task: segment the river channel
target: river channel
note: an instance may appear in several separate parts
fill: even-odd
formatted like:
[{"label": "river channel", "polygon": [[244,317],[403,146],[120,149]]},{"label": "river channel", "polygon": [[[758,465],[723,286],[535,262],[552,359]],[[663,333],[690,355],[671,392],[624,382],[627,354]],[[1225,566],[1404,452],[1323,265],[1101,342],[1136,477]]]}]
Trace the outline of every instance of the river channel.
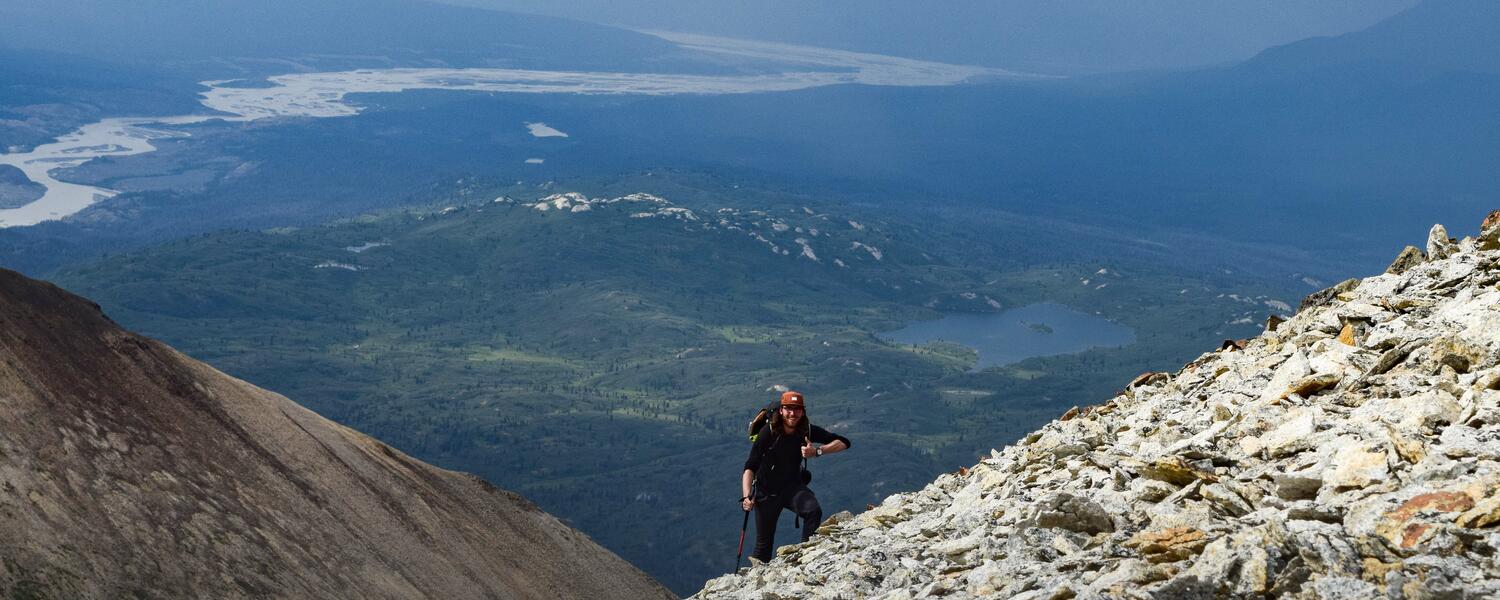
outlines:
[{"label": "river channel", "polygon": [[871,54],[678,33],[649,32],[690,50],[770,59],[809,66],[810,70],[752,75],[703,75],[668,73],[622,73],[487,69],[398,68],[316,73],[293,73],[267,77],[263,85],[245,85],[237,80],[204,81],[200,100],[208,114],[158,118],[111,118],[91,124],[30,151],[0,154],[0,164],[16,165],[32,181],[45,187],[44,196],[24,206],[0,210],[0,228],[26,226],[73,215],[99,200],[116,195],[118,191],[59,181],[53,174],[99,157],[138,154],[155,150],[150,140],[189,135],[177,126],[215,119],[246,121],[268,118],[342,117],[358,114],[362,108],[344,101],[349,94],[431,89],[544,94],[628,94],[641,95],[769,93],[832,85],[923,86],[957,85],[978,77],[1031,78],[1035,76],[991,68],[947,64]]}]

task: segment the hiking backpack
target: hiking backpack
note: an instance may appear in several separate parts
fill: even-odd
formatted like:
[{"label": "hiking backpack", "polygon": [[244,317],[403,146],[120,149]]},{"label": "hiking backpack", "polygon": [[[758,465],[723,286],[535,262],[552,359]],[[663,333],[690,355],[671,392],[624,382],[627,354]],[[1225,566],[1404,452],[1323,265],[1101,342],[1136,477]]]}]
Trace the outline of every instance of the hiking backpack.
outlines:
[{"label": "hiking backpack", "polygon": [[759,410],[754,417],[749,423],[748,434],[749,441],[753,445],[756,441],[761,430],[770,424],[772,417],[779,411],[780,401],[776,400]]}]

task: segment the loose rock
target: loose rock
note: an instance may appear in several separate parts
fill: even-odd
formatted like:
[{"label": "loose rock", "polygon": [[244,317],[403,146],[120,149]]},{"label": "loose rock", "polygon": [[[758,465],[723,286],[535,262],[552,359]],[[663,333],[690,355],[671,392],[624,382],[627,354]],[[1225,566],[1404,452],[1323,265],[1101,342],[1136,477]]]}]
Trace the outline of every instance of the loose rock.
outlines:
[{"label": "loose rock", "polygon": [[1145,373],[1101,409],[1073,411],[980,462],[963,477],[946,474],[924,489],[893,496],[861,515],[821,528],[819,536],[765,565],[710,581],[698,598],[1160,598],[1500,598],[1500,288],[1500,213],[1487,220],[1480,240],[1452,241],[1441,226],[1432,228],[1425,253],[1409,246],[1382,276],[1347,281],[1307,297],[1297,314],[1227,351],[1208,352],[1175,374]]}]

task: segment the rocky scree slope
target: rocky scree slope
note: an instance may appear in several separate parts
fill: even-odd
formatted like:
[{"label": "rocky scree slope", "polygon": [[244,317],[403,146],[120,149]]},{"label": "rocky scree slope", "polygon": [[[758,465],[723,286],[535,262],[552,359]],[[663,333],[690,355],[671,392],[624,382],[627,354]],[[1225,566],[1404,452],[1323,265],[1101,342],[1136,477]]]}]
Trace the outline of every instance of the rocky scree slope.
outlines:
[{"label": "rocky scree slope", "polygon": [[1103,405],[1076,409],[972,467],[943,475],[921,491],[896,495],[859,515],[835,514],[808,543],[782,548],[773,562],[709,581],[696,598],[1073,598],[1500,598],[1500,309],[1500,214],[1496,211],[1476,239],[1451,240],[1441,226],[1434,227],[1425,252],[1410,246],[1384,275],[1349,281],[1309,297],[1290,320],[1271,319],[1264,334],[1201,356],[1174,374],[1146,373]]},{"label": "rocky scree slope", "polygon": [[233,597],[468,598],[670,598],[672,594],[638,570],[522,498],[469,475],[442,470],[413,459],[373,439],[325,419],[284,398],[228,376],[158,343],[120,329],[91,303],[56,287],[0,268],[0,596],[10,598]]}]

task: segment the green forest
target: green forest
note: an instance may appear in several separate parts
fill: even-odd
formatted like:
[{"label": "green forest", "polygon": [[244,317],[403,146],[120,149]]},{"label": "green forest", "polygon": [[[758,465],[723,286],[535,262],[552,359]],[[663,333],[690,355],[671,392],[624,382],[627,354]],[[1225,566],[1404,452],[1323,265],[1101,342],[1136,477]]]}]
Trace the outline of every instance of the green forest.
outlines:
[{"label": "green forest", "polygon": [[[470,472],[527,496],[682,593],[731,568],[739,524],[738,473],[747,451],[745,424],[783,386],[807,393],[810,419],[854,440],[853,450],[811,465],[825,514],[858,509],[977,460],[1075,405],[1102,403],[1143,370],[1172,370],[1226,338],[1256,334],[1270,297],[1290,298],[1271,284],[1247,290],[1247,276],[1183,268],[1179,257],[1126,236],[1076,229],[996,211],[950,216],[939,210],[866,207],[702,177],[661,175],[579,186],[592,197],[611,198],[646,190],[669,201],[592,202],[586,210],[535,208],[534,203],[559,189],[472,186],[421,209],[394,210],[310,228],[210,233],[111,257],[54,275],[60,285],[99,302],[114,320],[439,466]],[[952,311],[995,311],[1044,301],[1099,314],[1135,329],[1136,343],[976,370],[974,350],[942,341],[914,347],[883,341],[877,334]],[[1103,268],[1109,286],[1080,284]]]}]

